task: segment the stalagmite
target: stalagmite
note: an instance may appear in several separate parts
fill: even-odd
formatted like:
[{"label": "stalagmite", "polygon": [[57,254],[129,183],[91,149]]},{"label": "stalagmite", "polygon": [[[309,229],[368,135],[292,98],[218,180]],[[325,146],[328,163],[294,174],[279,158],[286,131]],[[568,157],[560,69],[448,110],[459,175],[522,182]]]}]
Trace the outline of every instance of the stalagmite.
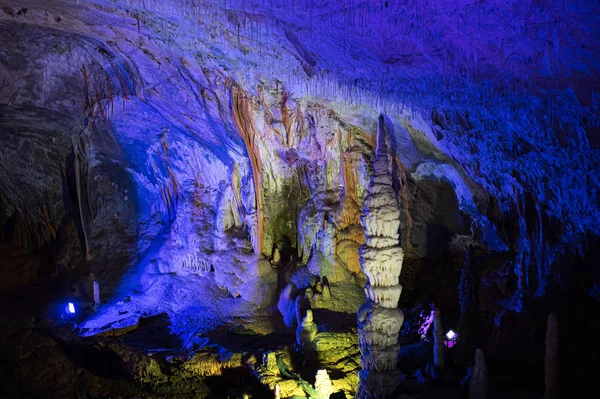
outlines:
[{"label": "stalagmite", "polygon": [[280,394],[281,391],[280,388],[279,384],[276,384],[275,387],[274,392],[275,390],[275,399],[281,399]]},{"label": "stalagmite", "polygon": [[324,285],[322,291],[322,293],[323,299],[327,300],[331,299],[331,295],[329,286],[328,285]]},{"label": "stalagmite", "polygon": [[93,290],[94,304],[95,306],[99,306],[101,302],[100,299],[100,290],[98,281],[94,281],[93,284]]},{"label": "stalagmite", "polygon": [[437,368],[443,369],[445,365],[444,344],[444,335],[443,328],[441,320],[441,313],[439,308],[436,308],[434,315],[434,363]]},{"label": "stalagmite", "polygon": [[328,399],[334,392],[334,388],[331,380],[326,370],[321,369],[317,371],[315,379],[315,385],[314,383],[316,394],[316,399]]},{"label": "stalagmite", "polygon": [[274,252],[273,250],[272,264],[279,264],[281,261],[281,256],[279,251],[278,248],[275,248]]},{"label": "stalagmite", "polygon": [[318,329],[316,325],[313,320],[312,310],[308,309],[306,312],[306,314],[297,328],[296,333],[297,343],[306,356],[307,355],[311,354],[313,350],[313,345]]},{"label": "stalagmite", "polygon": [[550,313],[548,317],[545,346],[546,344],[545,363],[545,386],[544,399],[558,399],[560,395],[559,377],[558,358],[558,321],[555,313]]},{"label": "stalagmite", "polygon": [[483,351],[481,349],[477,349],[475,353],[475,361],[472,373],[469,382],[469,399],[486,399],[488,395],[488,375],[487,368]]},{"label": "stalagmite", "polygon": [[400,208],[396,193],[393,187],[391,158],[389,152],[389,137],[384,121],[384,117],[380,115],[376,154],[373,175],[369,184],[363,206],[364,215],[361,219],[366,237],[366,244],[360,248],[361,267],[368,280],[365,290],[367,301],[358,312],[358,329],[362,368],[357,395],[360,399],[389,397],[397,386],[398,376],[391,370],[395,370],[399,351],[398,334],[403,322],[403,314],[397,307],[402,288],[398,283],[403,259],[403,251],[399,244]]},{"label": "stalagmite", "polygon": [[477,301],[477,294],[476,281],[473,270],[473,247],[468,247],[465,256],[465,264],[461,272],[460,280],[458,290],[459,302],[461,310],[461,314],[458,326],[458,332],[457,353],[459,362],[465,364],[471,361],[475,349],[479,346],[481,337],[479,313]]}]

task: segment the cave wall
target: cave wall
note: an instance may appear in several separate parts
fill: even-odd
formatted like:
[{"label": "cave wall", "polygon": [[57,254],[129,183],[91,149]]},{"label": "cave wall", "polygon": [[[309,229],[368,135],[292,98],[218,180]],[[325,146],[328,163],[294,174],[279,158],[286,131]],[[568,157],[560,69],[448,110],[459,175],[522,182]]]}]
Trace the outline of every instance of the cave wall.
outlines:
[{"label": "cave wall", "polygon": [[[598,159],[591,135],[598,121],[594,91],[580,91],[581,71],[565,61],[569,47],[556,47],[551,65],[541,57],[532,57],[529,83],[520,86],[522,74],[509,79],[501,69],[522,71],[513,56],[503,66],[496,36],[463,52],[455,51],[476,28],[488,33],[487,19],[502,15],[501,24],[510,26],[500,6],[478,24],[489,6],[459,8],[466,31],[459,36],[445,35],[430,19],[449,12],[448,5],[404,12],[399,1],[371,8],[352,4],[335,20],[332,5],[303,9],[297,4],[265,9],[258,3],[203,4],[204,8],[157,2],[120,2],[46,3],[32,0],[1,8],[0,27],[5,44],[1,54],[0,126],[1,130],[0,207],[6,253],[39,257],[29,262],[27,283],[38,273],[73,275],[72,281],[85,281],[91,272],[100,283],[102,299],[117,303],[129,297],[126,307],[131,314],[168,312],[235,314],[274,302],[287,262],[305,264],[312,275],[326,276],[332,283],[350,281],[360,288],[363,282],[358,261],[358,247],[365,242],[359,219],[365,187],[370,178],[377,121],[383,110],[393,141],[397,177],[402,183],[401,239],[406,255],[401,281],[409,289],[418,285],[419,273],[437,264],[446,265],[454,247],[475,244],[485,251],[511,253],[508,273],[517,280],[519,295],[539,295],[561,282],[558,264],[584,252],[583,237],[596,234]],[[560,9],[532,2],[529,9],[515,4],[515,13],[532,19],[554,17]],[[366,26],[396,26],[412,15],[427,15],[394,38],[383,28],[363,36]],[[558,25],[556,34],[562,41],[588,34],[589,19],[576,29]],[[589,65],[590,76],[597,74],[593,49],[576,53],[577,65]],[[581,1],[563,13],[580,17],[587,10]],[[546,83],[562,73],[571,77],[553,86]],[[462,70],[478,56],[477,70]],[[525,33],[536,44],[539,31]],[[120,309],[106,310],[113,321]],[[227,298],[221,307],[212,298]],[[417,50],[414,43],[428,44]]]}]

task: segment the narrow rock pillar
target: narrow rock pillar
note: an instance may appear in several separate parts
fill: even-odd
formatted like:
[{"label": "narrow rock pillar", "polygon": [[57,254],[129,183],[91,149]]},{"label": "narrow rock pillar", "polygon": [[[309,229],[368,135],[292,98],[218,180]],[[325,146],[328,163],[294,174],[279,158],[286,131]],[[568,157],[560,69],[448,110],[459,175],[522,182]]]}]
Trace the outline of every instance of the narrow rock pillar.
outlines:
[{"label": "narrow rock pillar", "polygon": [[361,267],[368,280],[365,290],[367,301],[360,308],[358,314],[358,329],[362,368],[359,375],[360,379],[357,395],[358,399],[379,398],[389,398],[397,386],[399,375],[396,369],[397,357],[400,348],[398,344],[398,334],[403,322],[403,313],[397,308],[402,287],[398,284],[403,260],[403,251],[399,243],[400,209],[398,198],[393,186],[392,171],[392,163],[393,159],[390,155],[389,144],[390,139],[384,121],[384,117],[380,115],[378,132],[376,157],[374,163],[374,172],[369,184],[363,206],[363,214],[362,221],[367,243],[360,248]]},{"label": "narrow rock pillar", "polygon": [[94,306],[97,307],[101,304],[100,295],[100,290],[98,281],[93,281],[93,292],[94,302]]}]

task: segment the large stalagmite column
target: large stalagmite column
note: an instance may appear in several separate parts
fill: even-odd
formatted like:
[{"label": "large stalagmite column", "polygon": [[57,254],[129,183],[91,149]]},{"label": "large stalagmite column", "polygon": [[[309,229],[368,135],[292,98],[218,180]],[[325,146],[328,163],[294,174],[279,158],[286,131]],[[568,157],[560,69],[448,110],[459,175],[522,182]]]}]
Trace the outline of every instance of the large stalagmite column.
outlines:
[{"label": "large stalagmite column", "polygon": [[366,197],[364,201],[362,222],[366,237],[366,244],[360,247],[361,267],[368,280],[365,290],[368,299],[358,312],[358,330],[362,367],[357,395],[359,399],[388,397],[398,385],[398,375],[396,368],[397,356],[399,351],[398,334],[403,322],[403,314],[397,307],[402,287],[398,284],[403,258],[403,251],[399,244],[400,209],[397,196],[392,184],[392,159],[389,148],[389,139],[383,116],[380,115],[374,172],[369,184]]}]

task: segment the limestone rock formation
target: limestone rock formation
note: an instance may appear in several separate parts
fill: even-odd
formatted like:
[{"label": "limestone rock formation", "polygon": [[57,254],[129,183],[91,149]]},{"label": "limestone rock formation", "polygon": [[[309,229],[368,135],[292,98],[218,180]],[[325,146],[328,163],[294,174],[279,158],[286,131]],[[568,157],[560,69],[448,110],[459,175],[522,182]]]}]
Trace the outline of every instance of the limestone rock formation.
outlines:
[{"label": "limestone rock formation", "polygon": [[391,393],[395,387],[394,379],[398,376],[386,371],[396,369],[397,356],[400,348],[397,342],[398,336],[403,320],[402,312],[397,308],[402,288],[398,283],[403,259],[403,251],[399,243],[400,209],[392,178],[392,160],[389,155],[390,147],[390,137],[382,114],[379,121],[376,156],[374,161],[373,172],[365,198],[362,222],[365,230],[366,244],[360,248],[362,269],[368,280],[365,290],[368,299],[358,312],[359,334],[362,368],[357,398],[382,398]]},{"label": "limestone rock formation", "polygon": [[296,302],[297,288],[293,283],[289,283],[284,289],[280,295],[277,306],[278,309],[283,318],[285,324],[289,327],[293,326],[296,321],[297,317],[297,307]]},{"label": "limestone rock formation", "polygon": [[458,290],[459,303],[461,312],[458,328],[458,336],[457,349],[459,361],[465,364],[472,361],[472,357],[481,340],[481,330],[478,303],[478,296],[477,287],[473,262],[473,247],[468,247],[465,254],[465,262],[461,272]]},{"label": "limestone rock formation", "polygon": [[440,309],[436,307],[434,313],[434,328],[433,332],[434,338],[434,362],[435,366],[442,370],[445,366],[445,357],[444,332],[441,317],[441,313]]},{"label": "limestone rock formation", "polygon": [[[399,378],[395,368],[402,314],[397,308],[401,294],[407,303],[455,301],[458,277],[451,246],[473,244],[485,256],[475,273],[466,267],[461,290],[460,352],[466,364],[478,348],[478,297],[498,344],[525,342],[525,318],[547,313],[543,304],[583,304],[576,313],[565,310],[562,324],[578,330],[561,342],[563,389],[576,375],[593,381],[595,369],[571,355],[599,347],[595,339],[600,280],[595,272],[600,226],[600,156],[600,45],[600,2],[589,0],[424,1],[370,0],[11,0],[0,5],[0,385],[0,397],[100,397],[131,396],[240,397],[250,392],[220,392],[231,381],[253,382],[283,397],[314,395],[312,380],[318,367],[328,372],[335,392],[354,397],[362,360],[360,397],[389,396]],[[554,398],[558,393],[557,328],[548,320],[546,396]],[[512,344],[515,355],[501,349],[487,358],[505,360],[507,364],[542,364],[541,347],[529,353]],[[298,342],[322,364],[305,367],[293,347]],[[153,336],[146,325],[157,315],[166,316]],[[442,365],[439,333],[436,329],[435,364]],[[449,323],[457,319],[456,308],[443,305]],[[410,341],[413,318],[408,318],[405,340]]]},{"label": "limestone rock formation", "polygon": [[305,356],[309,356],[313,353],[314,349],[314,343],[315,339],[318,329],[316,325],[313,320],[313,315],[312,310],[308,309],[305,315],[302,319],[297,328],[296,335],[297,344],[298,344]]},{"label": "limestone rock formation", "polygon": [[[252,356],[247,362],[257,375],[261,382],[282,398],[301,397],[320,399],[328,398],[333,394],[338,392],[347,397],[352,397],[356,391],[357,379],[356,366],[352,360],[357,349],[355,336],[326,333],[319,333],[321,345],[317,350],[322,368],[316,371],[315,384],[310,384],[299,375],[293,368],[293,362],[288,350],[265,353],[261,363]],[[344,375],[343,378],[331,380],[328,371],[340,375]],[[341,346],[336,345],[336,340],[340,340]]]},{"label": "limestone rock formation", "polygon": [[544,399],[558,399],[560,396],[559,370],[558,351],[559,347],[558,332],[558,321],[556,313],[553,312],[548,315],[545,342],[545,384]]},{"label": "limestone rock formation", "polygon": [[321,369],[317,371],[315,378],[315,382],[314,386],[315,388],[316,394],[314,399],[328,399],[335,391],[331,380],[326,370]]},{"label": "limestone rock formation", "polygon": [[474,359],[475,359],[473,368],[469,382],[469,399],[487,399],[488,395],[488,375],[484,352],[478,348],[475,353]]},{"label": "limestone rock formation", "polygon": [[306,393],[302,386],[304,382],[293,379],[289,373],[283,374],[289,369],[290,363],[289,357],[285,353],[269,352],[263,355],[262,361],[258,361],[252,357],[249,361],[250,365],[258,375],[258,377],[262,384],[266,385],[274,392],[282,398],[296,397],[304,397]]}]

